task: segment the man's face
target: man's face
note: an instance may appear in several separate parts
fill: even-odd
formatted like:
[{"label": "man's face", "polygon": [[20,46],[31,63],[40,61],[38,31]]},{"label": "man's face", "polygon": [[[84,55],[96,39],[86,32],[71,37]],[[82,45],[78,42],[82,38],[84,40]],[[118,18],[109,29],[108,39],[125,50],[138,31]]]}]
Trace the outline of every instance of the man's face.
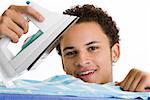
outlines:
[{"label": "man's face", "polygon": [[62,56],[62,61],[64,69],[66,73],[74,76],[81,79],[86,82],[95,83],[104,83],[112,81],[112,55],[114,55],[112,49],[110,48],[109,41],[108,37],[106,36],[100,26],[94,22],[83,22],[85,23],[81,23],[73,25],[70,29],[65,32],[62,39],[60,43],[61,47],[60,45]]}]

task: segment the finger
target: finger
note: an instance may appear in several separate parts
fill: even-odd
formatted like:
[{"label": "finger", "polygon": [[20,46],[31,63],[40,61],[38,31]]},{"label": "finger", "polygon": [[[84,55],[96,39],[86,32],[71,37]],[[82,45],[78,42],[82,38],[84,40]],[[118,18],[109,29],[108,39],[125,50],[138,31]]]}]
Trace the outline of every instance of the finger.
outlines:
[{"label": "finger", "polygon": [[145,89],[145,92],[150,92],[150,87],[149,89]]},{"label": "finger", "polygon": [[[24,19],[24,17],[20,14],[12,10],[7,10],[3,13],[3,17],[7,16],[9,18],[14,22],[20,27],[24,30],[24,33],[27,33],[28,29],[28,21]],[[4,20],[6,20],[5,18]]]},{"label": "finger", "polygon": [[129,87],[129,91],[133,91],[131,92],[135,91],[135,90],[137,87],[142,77],[142,75],[139,71],[136,75],[135,79],[134,80],[131,84],[130,89]]},{"label": "finger", "polygon": [[4,35],[8,37],[15,43],[17,43],[19,39],[18,35],[15,35],[17,34],[8,28],[9,27],[4,26],[0,26],[0,30],[3,36]]},{"label": "finger", "polygon": [[131,73],[132,73],[133,69],[131,70],[130,71],[125,78],[120,84],[121,87],[124,87],[126,82],[127,82],[129,78]]},{"label": "finger", "polygon": [[17,34],[19,38],[23,35],[21,34],[25,34],[24,33],[23,29],[18,26],[13,22],[12,21],[8,27],[10,29]]},{"label": "finger", "polygon": [[5,26],[7,27],[13,31],[19,36],[17,37],[21,37],[21,36],[24,32],[22,28],[21,28],[8,17],[6,16],[2,17],[6,19],[3,19],[8,22],[3,24],[7,25]]},{"label": "finger", "polygon": [[129,90],[129,87],[130,89],[132,82],[133,84],[136,77],[136,75],[138,71],[136,70],[132,70],[130,75],[129,76],[128,80],[126,80],[125,85],[123,87],[124,90]]},{"label": "finger", "polygon": [[147,87],[146,81],[146,77],[144,76],[143,76],[140,81],[137,87],[136,87],[135,91],[140,92],[144,92],[146,87]]},{"label": "finger", "polygon": [[8,8],[14,10],[15,10],[15,11],[20,13],[27,14],[33,17],[39,21],[43,21],[44,19],[44,17],[37,11],[33,8],[29,6],[19,6],[13,5]]}]

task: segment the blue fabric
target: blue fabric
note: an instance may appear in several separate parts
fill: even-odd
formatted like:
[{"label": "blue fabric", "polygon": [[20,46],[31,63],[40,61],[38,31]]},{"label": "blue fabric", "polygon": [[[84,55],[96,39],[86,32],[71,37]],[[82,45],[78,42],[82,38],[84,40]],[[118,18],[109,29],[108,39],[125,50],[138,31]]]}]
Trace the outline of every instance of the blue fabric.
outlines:
[{"label": "blue fabric", "polygon": [[95,97],[82,97],[70,96],[56,95],[37,95],[33,94],[35,95],[31,94],[0,94],[0,100],[121,100],[123,99],[115,98],[109,98]]},{"label": "blue fabric", "polygon": [[0,94],[19,94],[30,95],[28,94],[35,95],[46,95],[53,96],[51,95],[60,96],[77,97],[81,97],[81,98],[85,97],[96,98],[100,97],[101,98],[116,98],[131,99],[138,98],[147,99],[149,98],[150,100],[150,92],[132,92],[122,91],[119,86],[115,86],[115,83],[111,83],[100,85],[101,84],[89,83],[83,82],[83,81],[77,78],[75,78],[69,75],[61,75],[59,76],[55,76],[51,78],[44,81],[26,80],[16,80],[15,83],[15,87],[11,88],[6,88],[2,82],[0,84]]}]

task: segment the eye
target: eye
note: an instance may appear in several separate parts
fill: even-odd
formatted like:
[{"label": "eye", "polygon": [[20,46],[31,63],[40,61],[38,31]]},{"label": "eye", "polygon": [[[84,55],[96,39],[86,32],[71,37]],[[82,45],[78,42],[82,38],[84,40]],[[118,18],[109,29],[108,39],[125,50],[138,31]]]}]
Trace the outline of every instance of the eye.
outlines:
[{"label": "eye", "polygon": [[94,51],[98,50],[100,48],[97,46],[90,46],[88,49],[88,50],[93,52]]},{"label": "eye", "polygon": [[66,52],[65,55],[67,57],[72,57],[76,55],[77,53],[77,51],[68,51],[70,52]]}]

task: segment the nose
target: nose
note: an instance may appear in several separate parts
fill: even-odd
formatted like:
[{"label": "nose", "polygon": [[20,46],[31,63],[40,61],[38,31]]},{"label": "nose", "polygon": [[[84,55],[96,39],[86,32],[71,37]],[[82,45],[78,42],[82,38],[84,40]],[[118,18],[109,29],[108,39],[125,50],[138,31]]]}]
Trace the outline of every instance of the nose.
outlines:
[{"label": "nose", "polygon": [[88,66],[91,64],[91,58],[89,54],[85,52],[82,52],[81,54],[80,52],[75,62],[75,66],[79,67],[83,67]]}]

